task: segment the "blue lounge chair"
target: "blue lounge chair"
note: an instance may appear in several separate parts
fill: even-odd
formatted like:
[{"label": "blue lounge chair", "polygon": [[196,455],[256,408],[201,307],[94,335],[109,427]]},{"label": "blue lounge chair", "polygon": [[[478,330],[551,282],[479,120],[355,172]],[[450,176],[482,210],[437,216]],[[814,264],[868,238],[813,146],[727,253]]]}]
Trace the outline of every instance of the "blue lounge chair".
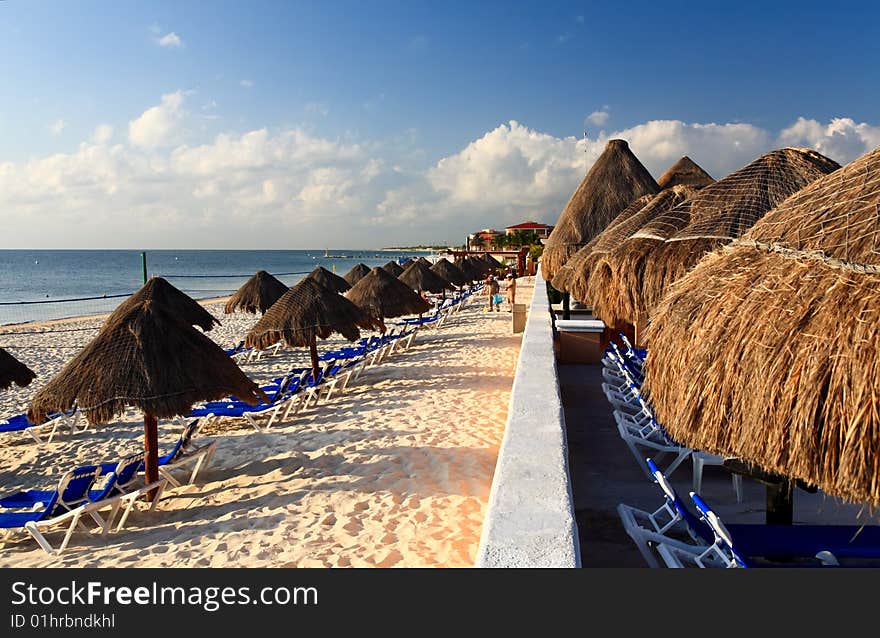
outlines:
[{"label": "blue lounge chair", "polygon": [[[62,425],[69,426],[71,435],[76,433],[79,416],[78,410],[73,410],[67,413],[53,412],[49,413],[47,422],[39,425],[31,423],[25,414],[16,415],[0,421],[0,433],[10,433],[21,432],[31,437],[36,443],[51,442]],[[89,427],[86,422],[85,428]]]},{"label": "blue lounge chair", "polygon": [[66,524],[66,532],[58,551],[63,551],[67,546],[74,530],[81,522],[82,517],[88,513],[86,508],[90,503],[89,496],[90,490],[97,498],[100,489],[93,487],[101,469],[96,466],[86,466],[64,473],[55,490],[27,490],[0,499],[0,526],[7,534],[22,530],[27,531],[45,552],[52,554],[56,552],[43,533],[49,528]]}]

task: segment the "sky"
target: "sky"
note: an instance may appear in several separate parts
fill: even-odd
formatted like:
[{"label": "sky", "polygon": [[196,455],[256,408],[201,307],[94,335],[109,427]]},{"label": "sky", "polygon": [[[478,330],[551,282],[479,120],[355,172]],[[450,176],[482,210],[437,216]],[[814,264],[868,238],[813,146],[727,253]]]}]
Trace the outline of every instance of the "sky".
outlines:
[{"label": "sky", "polygon": [[880,145],[880,5],[869,2],[658,2],[382,2],[77,1],[11,0],[0,4],[0,198],[1,248],[368,248],[426,243],[462,243],[467,232],[531,220],[553,223],[608,139],[622,137],[655,176],[686,153],[718,179],[775,147],[809,146],[844,164]]}]

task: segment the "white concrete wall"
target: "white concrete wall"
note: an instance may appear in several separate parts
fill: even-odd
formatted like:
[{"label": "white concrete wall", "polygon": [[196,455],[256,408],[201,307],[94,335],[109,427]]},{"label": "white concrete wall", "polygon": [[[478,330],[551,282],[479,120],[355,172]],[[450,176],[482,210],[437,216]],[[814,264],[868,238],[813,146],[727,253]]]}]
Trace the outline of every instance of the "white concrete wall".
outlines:
[{"label": "white concrete wall", "polygon": [[476,563],[476,567],[580,567],[578,537],[569,478],[566,432],[553,347],[552,327],[545,283],[539,271],[535,279],[534,294],[524,334],[511,396],[506,427],[496,467]]}]

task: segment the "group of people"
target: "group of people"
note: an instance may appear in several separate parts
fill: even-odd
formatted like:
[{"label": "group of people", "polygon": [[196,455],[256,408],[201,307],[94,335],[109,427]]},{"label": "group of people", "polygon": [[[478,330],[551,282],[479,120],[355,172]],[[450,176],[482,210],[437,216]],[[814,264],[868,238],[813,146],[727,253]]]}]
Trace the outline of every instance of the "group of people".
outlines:
[{"label": "group of people", "polygon": [[[495,275],[490,273],[484,282],[488,298],[488,312],[494,311],[499,312],[502,299],[500,293],[501,283]],[[506,299],[508,306],[507,312],[511,312],[515,302],[516,286],[516,279],[512,273],[506,275],[505,279],[506,283]]]}]

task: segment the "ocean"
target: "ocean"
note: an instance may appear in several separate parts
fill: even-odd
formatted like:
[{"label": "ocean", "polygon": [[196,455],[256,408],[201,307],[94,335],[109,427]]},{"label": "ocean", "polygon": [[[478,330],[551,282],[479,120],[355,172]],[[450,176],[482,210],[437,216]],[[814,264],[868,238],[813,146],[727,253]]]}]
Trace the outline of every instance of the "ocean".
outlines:
[{"label": "ocean", "polygon": [[[142,252],[129,250],[0,250],[0,325],[58,319],[112,311],[124,298],[143,285]],[[317,249],[311,250],[159,250],[146,252],[148,276],[161,276],[194,298],[201,299],[230,295],[258,270],[266,270],[288,285],[293,285],[318,265],[343,275],[359,262],[371,267],[412,256],[427,255],[428,251],[354,251]]]}]

